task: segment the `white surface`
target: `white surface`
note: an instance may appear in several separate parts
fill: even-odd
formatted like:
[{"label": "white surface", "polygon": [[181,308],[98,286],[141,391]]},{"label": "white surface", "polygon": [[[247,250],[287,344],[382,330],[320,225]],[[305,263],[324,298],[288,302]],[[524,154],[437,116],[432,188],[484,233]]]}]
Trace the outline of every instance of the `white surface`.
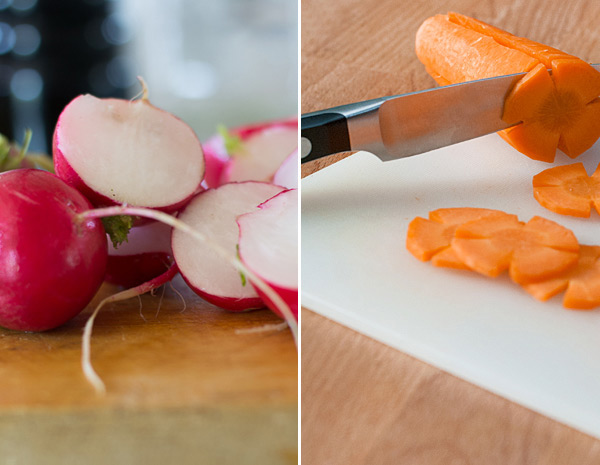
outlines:
[{"label": "white surface", "polygon": [[[571,229],[583,244],[600,244],[600,218],[594,211],[590,219],[578,219],[555,214],[541,207],[533,198],[531,180],[535,174],[552,166],[574,162],[559,152],[554,164],[533,161],[517,152],[495,134],[424,154],[384,164],[373,155],[363,152],[351,156],[302,180],[301,295],[303,306],[516,402],[600,438],[600,309],[591,312],[567,310],[561,306],[562,295],[544,303],[536,301],[504,275],[494,280],[470,272],[438,268],[416,260],[405,248],[407,225],[416,216],[427,217],[429,211],[443,207],[471,206],[500,209],[518,215],[523,222],[539,214]],[[597,145],[574,161],[583,161],[590,175],[600,160],[600,145]]]}]

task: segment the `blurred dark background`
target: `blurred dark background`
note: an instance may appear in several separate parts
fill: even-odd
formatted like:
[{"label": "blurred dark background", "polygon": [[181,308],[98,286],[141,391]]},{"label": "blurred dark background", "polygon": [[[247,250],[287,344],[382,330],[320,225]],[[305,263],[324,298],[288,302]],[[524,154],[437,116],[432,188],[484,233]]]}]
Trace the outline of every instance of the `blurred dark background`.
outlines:
[{"label": "blurred dark background", "polygon": [[297,114],[297,0],[225,0],[218,2],[203,0],[34,0],[0,0],[0,133],[20,142],[27,127],[34,131],[30,151],[50,152],[52,133],[58,116],[66,104],[79,94],[88,93],[101,97],[131,98],[141,91],[136,76],[141,74],[149,86],[151,102],[176,114],[190,124],[202,140],[212,134],[218,124],[234,125]]}]

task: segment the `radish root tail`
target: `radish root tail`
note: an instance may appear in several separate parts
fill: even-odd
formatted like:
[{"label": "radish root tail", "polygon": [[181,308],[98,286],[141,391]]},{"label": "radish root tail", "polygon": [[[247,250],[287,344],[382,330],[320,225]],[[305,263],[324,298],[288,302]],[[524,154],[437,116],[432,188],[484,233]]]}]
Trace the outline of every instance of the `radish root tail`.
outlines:
[{"label": "radish root tail", "polygon": [[[81,362],[83,371],[85,377],[99,395],[104,395],[106,392],[106,386],[94,369],[91,360],[91,339],[94,321],[100,310],[107,304],[129,299],[135,297],[139,298],[140,295],[153,290],[171,281],[178,272],[177,266],[174,263],[168,270],[159,276],[147,282],[104,298],[96,307],[87,321],[85,325],[82,341],[82,355]],[[140,316],[141,314],[141,298],[140,300]]]}]

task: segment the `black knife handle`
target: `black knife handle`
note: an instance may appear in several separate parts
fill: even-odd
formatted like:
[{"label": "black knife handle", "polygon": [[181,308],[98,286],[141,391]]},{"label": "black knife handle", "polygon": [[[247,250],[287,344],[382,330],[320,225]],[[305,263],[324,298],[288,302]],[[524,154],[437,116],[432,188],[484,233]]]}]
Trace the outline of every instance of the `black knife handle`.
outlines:
[{"label": "black knife handle", "polygon": [[304,163],[324,157],[332,154],[351,150],[350,143],[347,120],[345,116],[339,113],[331,112],[319,112],[301,116],[301,162]]}]

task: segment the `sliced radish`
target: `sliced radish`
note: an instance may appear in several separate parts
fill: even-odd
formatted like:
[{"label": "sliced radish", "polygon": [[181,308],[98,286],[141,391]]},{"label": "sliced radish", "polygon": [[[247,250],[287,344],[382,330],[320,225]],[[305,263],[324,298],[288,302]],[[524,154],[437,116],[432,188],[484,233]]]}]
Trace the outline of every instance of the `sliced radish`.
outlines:
[{"label": "sliced radish", "polygon": [[[172,247],[175,260],[184,279],[195,292],[206,300],[222,308],[233,311],[241,311],[265,306],[251,284],[244,282],[239,272],[209,245],[201,245],[192,237],[183,231],[175,230],[172,236]],[[282,191],[281,187],[272,184],[259,182],[244,182],[227,184],[199,193],[177,217],[192,228],[206,235],[223,248],[235,255],[239,233],[236,218],[240,215],[257,209],[258,205]]]},{"label": "sliced radish", "polygon": [[296,148],[283,162],[276,172],[273,179],[273,183],[290,189],[298,187],[299,173],[299,166],[298,149]]},{"label": "sliced radish", "polygon": [[298,146],[298,118],[291,118],[221,130],[203,143],[205,154],[206,164],[205,187],[216,187],[229,182],[250,180],[271,182],[275,173],[286,159]]},{"label": "sliced radish", "polygon": [[89,95],[81,95],[68,104],[59,117],[54,135],[53,150],[56,172],[63,179],[86,195],[94,205],[130,204],[174,212],[182,206],[199,190],[204,173],[204,157],[199,141],[191,128],[175,116],[151,105],[146,98],[134,101],[114,99],[99,99]]},{"label": "sliced radish", "polygon": [[[239,253],[241,261],[275,290],[288,305],[297,319],[298,309],[298,192],[295,188],[282,192],[260,205],[258,210],[240,216],[237,221],[239,226]],[[277,307],[265,296],[259,293],[267,305],[278,315],[283,317]]]},{"label": "sliced radish", "polygon": [[229,156],[225,147],[225,142],[221,134],[216,134],[208,139],[202,144],[204,153],[206,169],[203,183],[206,188],[216,188],[223,184],[222,181],[226,167],[230,161]]},{"label": "sliced radish", "polygon": [[131,228],[127,241],[115,248],[108,237],[108,261],[105,281],[128,288],[137,286],[151,280],[164,273],[172,266],[173,260],[171,246],[171,239],[172,227],[159,222],[151,222]]},{"label": "sliced radish", "polygon": [[239,150],[231,154],[231,162],[227,167],[224,174],[226,181],[241,181],[248,180],[271,181],[276,171],[291,152],[298,147],[298,128],[281,125],[267,127],[253,133],[245,139]]}]

